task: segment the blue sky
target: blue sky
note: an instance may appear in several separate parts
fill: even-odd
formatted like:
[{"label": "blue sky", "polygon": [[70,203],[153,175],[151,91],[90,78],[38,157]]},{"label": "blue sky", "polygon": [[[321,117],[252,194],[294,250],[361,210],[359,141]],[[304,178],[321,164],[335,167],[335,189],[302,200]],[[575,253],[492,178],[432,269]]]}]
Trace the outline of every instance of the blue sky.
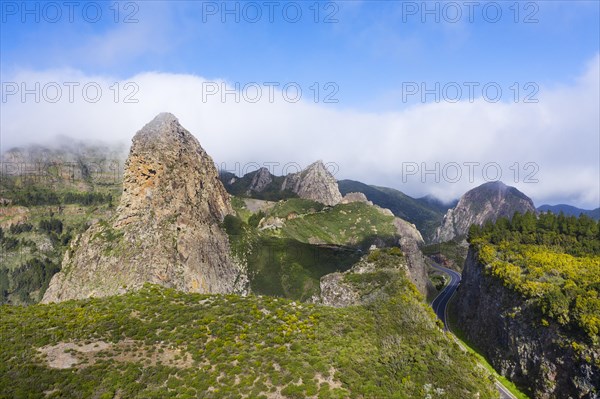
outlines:
[{"label": "blue sky", "polygon": [[[542,85],[553,85],[568,81],[581,73],[582,65],[597,54],[599,46],[599,1],[556,1],[528,2],[495,2],[503,13],[498,22],[493,23],[497,7],[484,8],[485,2],[468,9],[465,2],[453,2],[461,7],[449,7],[442,2],[362,1],[320,2],[316,8],[314,1],[296,2],[290,7],[283,2],[272,5],[274,23],[269,21],[269,7],[263,2],[168,2],[120,2],[118,14],[113,2],[91,2],[95,5],[86,8],[84,1],[73,7],[73,23],[69,22],[68,7],[61,6],[62,17],[54,24],[55,10],[37,1],[23,7],[18,1],[16,11],[9,7],[12,2],[3,2],[2,45],[2,70],[8,72],[17,68],[45,69],[72,68],[91,74],[108,74],[118,77],[127,77],[143,71],[186,73],[238,82],[265,81],[336,82],[340,89],[338,106],[399,108],[403,105],[398,92],[405,81],[427,82],[452,81],[536,82]],[[101,5],[102,14],[97,23],[86,22],[95,19],[96,5]],[[303,14],[296,23],[287,22],[293,19],[297,4]],[[256,9],[262,14],[256,23],[251,23]],[[25,14],[25,7],[34,11],[38,7],[38,14]],[[460,10],[462,16],[457,18],[454,10]]]},{"label": "blue sky", "polygon": [[[228,84],[256,82],[298,82],[304,91],[303,101],[309,101],[313,82],[320,84],[320,101],[327,92],[323,86],[330,81],[336,85],[335,104],[319,101],[317,115],[333,111],[349,120],[355,117],[374,121],[371,126],[378,125],[381,116],[390,120],[389,132],[364,130],[363,134],[382,142],[394,142],[393,132],[426,108],[441,118],[446,112],[436,111],[432,95],[423,102],[419,93],[405,98],[407,82],[431,88],[451,82],[478,82],[474,97],[481,98],[481,86],[494,81],[503,91],[499,104],[488,104],[498,116],[514,103],[510,87],[517,81],[520,101],[527,92],[523,85],[533,83],[537,88],[535,96],[547,110],[521,104],[510,111],[511,129],[525,129],[516,136],[530,135],[531,144],[542,141],[547,117],[563,109],[564,125],[569,118],[584,120],[584,126],[562,127],[562,132],[583,143],[569,150],[576,155],[556,157],[559,147],[532,150],[543,172],[572,166],[574,170],[586,169],[589,179],[560,191],[555,180],[523,188],[527,192],[539,192],[539,201],[559,202],[570,201],[590,208],[600,201],[598,176],[600,145],[597,140],[598,111],[555,104],[555,98],[585,99],[578,89],[587,90],[585,103],[595,105],[598,87],[584,88],[600,74],[596,67],[600,45],[600,1],[407,2],[403,1],[275,2],[202,2],[198,1],[78,2],[73,11],[73,22],[69,21],[69,10],[63,1],[56,2],[62,14],[58,19],[55,10],[44,2],[28,2],[26,7],[34,13],[26,13],[22,2],[3,1],[0,45],[2,81],[17,81],[26,76],[46,76],[129,81],[146,73],[155,73],[144,88],[140,86],[141,103],[154,104],[160,80],[186,76],[207,80],[224,79]],[[429,184],[402,185],[391,161],[377,167],[370,163],[340,168],[343,177],[354,177],[399,188],[413,195],[433,193],[446,197],[457,196],[468,184],[437,190]],[[3,145],[13,145],[23,138],[37,139],[22,132],[32,127],[16,118],[18,105],[3,101]],[[335,151],[306,148],[307,156],[325,157],[344,164],[344,159],[354,159],[355,153],[341,145]],[[415,161],[465,161],[463,148],[449,147],[447,158],[425,151]],[[430,147],[438,136],[400,133],[404,145]],[[216,157],[227,158],[227,148],[207,131],[205,141]],[[279,128],[264,118],[248,128],[252,132],[274,131]],[[73,133],[62,124],[40,136]],[[264,153],[250,146],[245,148],[251,160],[265,157]],[[496,116],[464,134],[478,136]],[[322,134],[333,135],[332,142],[344,140],[344,133],[333,128]],[[131,119],[121,125],[120,138],[128,139]],[[468,94],[463,92],[458,105],[442,101],[451,110],[459,110]],[[460,141],[460,120],[452,129],[453,144]],[[166,103],[172,111],[186,115],[183,105]],[[363,149],[375,159],[381,152],[377,146]],[[429,131],[445,127],[444,119],[435,126],[417,126]],[[491,144],[473,151],[489,157]],[[140,115],[135,124],[155,110],[149,106]],[[493,139],[502,142],[503,129],[496,129]],[[507,153],[498,154],[508,165],[514,160]],[[52,112],[72,115],[73,110],[54,108]],[[588,186],[585,196],[568,193]],[[91,22],[98,7],[102,13],[97,22]],[[262,13],[255,23],[250,22],[258,9]],[[524,115],[532,125],[519,124]],[[292,24],[298,8],[303,14]],[[205,125],[186,116],[190,124]],[[527,161],[527,152],[515,161]],[[290,120],[300,117],[291,110]],[[99,105],[90,112],[102,112]],[[273,9],[273,22],[268,20]]]}]

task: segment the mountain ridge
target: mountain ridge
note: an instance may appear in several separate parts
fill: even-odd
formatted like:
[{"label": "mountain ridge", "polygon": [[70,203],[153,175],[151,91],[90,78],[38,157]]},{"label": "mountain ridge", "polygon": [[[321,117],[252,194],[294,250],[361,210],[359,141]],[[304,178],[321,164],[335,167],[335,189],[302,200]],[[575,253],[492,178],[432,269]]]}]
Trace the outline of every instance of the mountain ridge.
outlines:
[{"label": "mountain ridge", "polygon": [[562,204],[552,205],[545,204],[537,207],[537,212],[547,212],[549,211],[556,214],[563,213],[567,216],[579,216],[580,214],[584,214],[596,220],[600,220],[600,207],[591,210],[579,208],[571,205],[566,204]]}]

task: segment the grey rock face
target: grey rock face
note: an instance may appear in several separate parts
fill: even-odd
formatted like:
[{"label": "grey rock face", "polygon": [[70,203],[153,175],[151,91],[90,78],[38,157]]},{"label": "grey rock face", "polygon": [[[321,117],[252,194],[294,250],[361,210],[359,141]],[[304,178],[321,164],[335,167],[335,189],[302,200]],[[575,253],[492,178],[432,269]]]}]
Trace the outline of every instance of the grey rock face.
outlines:
[{"label": "grey rock face", "polygon": [[54,276],[42,302],[50,302],[89,297],[113,295],[140,288],[146,281],[189,292],[212,293],[226,293],[244,291],[247,282],[246,271],[231,258],[228,238],[219,226],[225,216],[233,212],[229,197],[219,179],[213,161],[200,145],[197,139],[181,126],[173,115],[165,113],[159,115],[135,135],[125,167],[122,197],[114,218],[107,222],[96,223],[74,241],[63,259],[62,270]]},{"label": "grey rock face", "polygon": [[507,186],[501,182],[490,182],[482,185],[469,191],[462,196],[455,208],[449,210],[444,217],[442,224],[438,229],[434,238],[434,242],[445,242],[457,237],[466,235],[470,226],[473,224],[481,225],[489,220],[494,221],[500,217],[512,217],[515,212],[523,213],[536,211],[532,200],[514,187]]},{"label": "grey rock face", "polygon": [[365,203],[372,206],[373,202],[369,201],[364,193],[358,192],[351,192],[349,193],[348,193],[342,198],[341,203],[344,204],[356,202],[360,202]]},{"label": "grey rock face", "polygon": [[337,182],[332,174],[327,169],[321,160],[309,165],[309,166],[301,172],[287,175],[284,180],[281,190],[290,190],[298,195],[302,198],[313,200],[331,206],[337,204],[343,199],[338,187]]},{"label": "grey rock face", "polygon": [[261,167],[256,173],[253,178],[247,191],[247,194],[249,194],[253,191],[257,192],[261,192],[273,181],[273,177],[267,168]]},{"label": "grey rock face", "polygon": [[436,291],[429,279],[427,274],[428,266],[425,257],[419,247],[424,243],[422,236],[415,225],[396,217],[394,223],[398,235],[400,236],[399,245],[405,256],[406,260],[407,275],[409,278],[426,298]]},{"label": "grey rock face", "polygon": [[533,305],[523,300],[521,296],[502,285],[500,281],[484,273],[484,266],[478,262],[474,250],[470,249],[464,267],[460,289],[457,291],[455,307],[459,326],[471,342],[484,353],[496,370],[519,385],[525,387],[529,387],[531,397],[540,399],[561,398],[600,398],[600,354],[598,350],[588,349],[580,353],[576,352],[568,336],[569,332],[552,320],[548,326],[541,326],[539,313]]}]

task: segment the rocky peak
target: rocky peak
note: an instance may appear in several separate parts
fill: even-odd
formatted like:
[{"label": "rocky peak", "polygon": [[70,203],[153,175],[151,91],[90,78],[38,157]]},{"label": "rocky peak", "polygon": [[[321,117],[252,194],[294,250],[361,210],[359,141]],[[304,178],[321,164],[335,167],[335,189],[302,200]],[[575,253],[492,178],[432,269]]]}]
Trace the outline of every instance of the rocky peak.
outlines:
[{"label": "rocky peak", "polygon": [[246,194],[250,194],[253,191],[258,192],[262,192],[269,184],[273,182],[273,177],[269,170],[264,167],[262,167],[256,171],[253,176],[249,187]]},{"label": "rocky peak", "polygon": [[512,217],[515,212],[523,213],[530,212],[536,212],[533,202],[531,199],[514,187],[506,185],[500,181],[496,181],[483,184],[469,191],[463,195],[456,206],[452,209],[448,210],[440,227],[436,232],[434,242],[442,242],[447,241],[459,236],[467,235],[469,227],[473,224],[481,225],[489,220],[494,221],[500,217]]},{"label": "rocky peak", "polygon": [[[195,220],[211,223],[220,223],[226,215],[233,212],[228,195],[219,179],[213,160],[204,150],[196,138],[180,125],[176,117],[169,113],[161,113],[136,134],[133,138],[129,156],[126,162],[123,185],[123,193],[118,211],[117,225],[132,223],[132,217],[142,220],[159,215],[170,215],[185,213],[193,214]],[[156,211],[154,216],[149,213],[149,209]]]},{"label": "rocky peak", "polygon": [[329,171],[321,160],[315,162],[299,173],[290,174],[286,176],[282,186],[282,190],[288,189],[297,194],[302,198],[309,199],[320,202],[327,205],[334,205],[338,203],[342,200],[342,196],[339,190],[337,182],[334,177]]},{"label": "rocky peak", "polygon": [[227,236],[219,226],[225,216],[233,212],[229,197],[218,177],[217,171],[212,160],[192,134],[182,127],[173,114],[163,113],[156,117],[134,136],[125,168],[121,201],[113,219],[93,225],[75,241],[65,256],[61,272],[54,276],[44,297],[43,302],[117,294],[139,288],[146,282],[155,283],[189,292],[214,293],[227,293],[243,290],[247,280],[244,271],[232,260]]}]

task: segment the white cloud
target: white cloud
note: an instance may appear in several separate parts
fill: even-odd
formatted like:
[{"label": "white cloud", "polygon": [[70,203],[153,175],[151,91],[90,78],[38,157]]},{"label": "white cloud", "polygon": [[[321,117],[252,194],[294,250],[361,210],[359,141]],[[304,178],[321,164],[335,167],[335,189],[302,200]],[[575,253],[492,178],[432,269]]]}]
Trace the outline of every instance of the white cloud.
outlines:
[{"label": "white cloud", "polygon": [[[338,163],[337,178],[349,178],[394,187],[414,196],[431,193],[443,199],[453,199],[483,181],[481,165],[491,162],[501,164],[504,182],[516,186],[533,198],[536,204],[565,202],[584,207],[597,207],[600,201],[599,172],[600,141],[598,79],[599,59],[597,55],[574,84],[553,88],[540,88],[538,104],[488,103],[484,101],[417,105],[399,112],[374,113],[340,109],[312,102],[308,86],[303,88],[305,97],[295,104],[283,101],[281,92],[276,90],[274,103],[268,101],[268,88],[264,86],[262,100],[253,104],[241,98],[238,104],[230,94],[224,103],[217,94],[204,103],[202,91],[207,79],[198,76],[154,73],[142,73],[120,82],[120,99],[114,102],[114,91],[109,89],[116,80],[102,76],[85,76],[77,71],[65,70],[36,72],[28,71],[6,78],[4,82],[26,82],[29,89],[38,81],[41,87],[48,82],[79,82],[73,103],[68,102],[66,86],[61,101],[53,104],[43,100],[36,104],[31,94],[23,104],[15,94],[2,103],[1,140],[3,149],[26,142],[49,142],[59,134],[85,139],[116,140],[128,142],[138,129],[161,111],[173,112],[185,127],[193,133],[218,163],[225,163],[230,170],[236,164],[279,162],[282,166],[287,162],[296,162],[304,166],[317,159]],[[410,176],[403,182],[403,163],[425,163],[429,169],[452,161],[462,165],[463,176],[458,183],[441,182],[436,185],[434,175],[428,175],[424,184],[418,176]],[[101,100],[94,104],[83,101],[81,89],[87,82],[97,82],[104,90]],[[134,82],[140,91],[132,97],[140,101],[136,104],[123,104],[125,82]],[[538,164],[537,183],[524,183],[526,161]],[[473,182],[469,182],[465,162],[479,162]],[[519,182],[515,184],[513,166],[517,161],[520,167]]]}]

